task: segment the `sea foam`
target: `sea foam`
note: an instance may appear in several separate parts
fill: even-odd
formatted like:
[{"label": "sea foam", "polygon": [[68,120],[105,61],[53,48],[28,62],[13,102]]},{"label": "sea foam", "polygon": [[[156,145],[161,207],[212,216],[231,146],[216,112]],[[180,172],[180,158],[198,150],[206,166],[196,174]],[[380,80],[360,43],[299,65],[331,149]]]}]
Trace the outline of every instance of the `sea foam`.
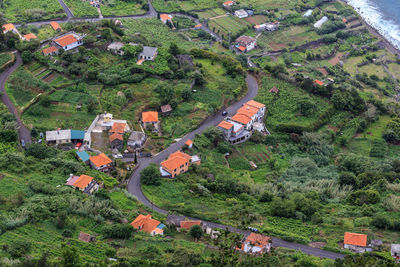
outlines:
[{"label": "sea foam", "polygon": [[[352,6],[368,24],[374,28],[392,44],[398,49],[400,49],[400,25],[393,19],[389,17],[391,16],[384,15],[382,10],[378,3],[386,0],[378,0],[378,2],[373,1],[369,0],[347,0],[348,4]],[[400,14],[397,15],[400,16]]]}]

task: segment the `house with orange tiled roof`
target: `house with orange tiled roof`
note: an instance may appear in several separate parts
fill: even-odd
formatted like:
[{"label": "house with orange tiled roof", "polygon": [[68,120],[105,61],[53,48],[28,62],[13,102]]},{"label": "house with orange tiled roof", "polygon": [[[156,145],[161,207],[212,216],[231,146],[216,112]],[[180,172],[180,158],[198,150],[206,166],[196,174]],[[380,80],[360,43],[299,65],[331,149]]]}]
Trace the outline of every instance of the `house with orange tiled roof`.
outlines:
[{"label": "house with orange tiled roof", "polygon": [[57,47],[53,46],[46,48],[42,50],[43,55],[47,56],[50,55],[54,55],[58,54],[59,49]]},{"label": "house with orange tiled roof", "polygon": [[353,233],[349,232],[345,232],[344,239],[344,248],[348,249],[355,252],[362,253],[366,251],[370,251],[373,249],[368,248],[367,243],[367,235],[363,234]]},{"label": "house with orange tiled roof", "polygon": [[250,233],[247,237],[246,236],[242,242],[242,247],[239,249],[247,253],[261,254],[267,252],[269,252],[271,247],[271,238],[268,238],[270,237],[255,233]]},{"label": "house with orange tiled roof", "polygon": [[247,52],[255,48],[257,44],[257,40],[255,38],[247,36],[240,36],[240,37],[236,39],[235,44],[236,48],[237,48],[242,52]]},{"label": "house with orange tiled roof", "polygon": [[112,133],[109,137],[110,145],[111,145],[111,149],[115,149],[120,150],[123,148],[123,135],[120,133],[114,132],[116,133]]},{"label": "house with orange tiled roof", "polygon": [[27,34],[23,36],[23,40],[30,41],[32,39],[37,39],[37,36],[35,34],[31,33]]},{"label": "house with orange tiled roof", "polygon": [[53,39],[53,45],[59,48],[61,48],[65,50],[66,51],[73,49],[82,45],[83,45],[83,40],[84,36],[76,34],[75,32],[70,32],[60,36]]},{"label": "house with orange tiled roof", "polygon": [[163,235],[163,228],[166,226],[159,221],[154,219],[152,219],[150,214],[146,215],[139,214],[139,216],[131,223],[132,227],[133,227],[139,231],[142,231],[147,233],[153,236],[157,235]]},{"label": "house with orange tiled roof", "polygon": [[115,133],[124,134],[126,130],[127,132],[127,123],[118,122],[114,122],[109,132],[112,134],[113,133]]},{"label": "house with orange tiled roof", "polygon": [[262,121],[266,111],[266,108],[264,104],[257,102],[253,100],[250,100],[237,110],[237,112],[231,117],[226,119],[219,123],[217,127],[223,134],[226,140],[231,144],[237,144],[243,142],[247,140],[251,137],[253,129],[253,125],[262,124],[262,127],[255,127],[254,129],[258,131],[265,128],[263,125]]},{"label": "house with orange tiled roof", "polygon": [[229,7],[233,5],[234,3],[234,1],[230,1],[232,0],[228,1],[227,1],[223,3],[224,8],[225,7]]},{"label": "house with orange tiled roof", "polygon": [[324,82],[319,80],[315,80],[314,83],[320,86],[324,86]]},{"label": "house with orange tiled roof", "polygon": [[51,27],[56,31],[62,31],[62,29],[60,25],[56,22],[52,22],[54,21],[50,22]]},{"label": "house with orange tiled roof", "polygon": [[74,176],[72,173],[69,178],[67,180],[66,185],[70,186],[90,195],[97,191],[99,187],[98,183],[95,181],[93,177],[83,174],[79,176]]},{"label": "house with orange tiled roof", "polygon": [[152,127],[152,129],[154,132],[158,132],[160,128],[160,124],[158,114],[158,112],[149,111],[147,112],[143,112],[142,115],[142,121],[143,127],[147,129],[150,127]]},{"label": "house with orange tiled roof", "polygon": [[169,177],[174,178],[178,175],[182,173],[187,172],[191,163],[191,156],[187,154],[180,151],[176,151],[176,152],[170,155],[167,159],[162,162],[161,163],[160,171],[162,176],[165,177]]},{"label": "house with orange tiled roof", "polygon": [[160,14],[160,19],[165,25],[167,22],[168,21],[172,21],[172,16],[168,14]]},{"label": "house with orange tiled roof", "polygon": [[190,150],[193,146],[193,141],[190,139],[188,139],[185,143],[185,144]]},{"label": "house with orange tiled roof", "polygon": [[3,30],[4,35],[5,34],[9,32],[12,32],[18,34],[18,30],[16,28],[13,24],[9,23],[10,24],[6,24],[2,26]]},{"label": "house with orange tiled roof", "polygon": [[90,157],[89,159],[91,167],[99,171],[105,172],[111,169],[112,167],[112,160],[109,158],[103,153],[100,154],[95,156]]}]

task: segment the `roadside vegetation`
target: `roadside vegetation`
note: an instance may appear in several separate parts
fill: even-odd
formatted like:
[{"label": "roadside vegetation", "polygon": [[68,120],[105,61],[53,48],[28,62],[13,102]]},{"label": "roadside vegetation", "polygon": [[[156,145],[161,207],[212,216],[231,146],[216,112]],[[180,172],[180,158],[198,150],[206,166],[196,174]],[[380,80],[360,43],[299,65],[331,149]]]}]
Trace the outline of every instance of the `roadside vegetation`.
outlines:
[{"label": "roadside vegetation", "polygon": [[12,22],[17,23],[44,20],[67,17],[63,9],[57,0],[30,0],[28,5],[26,1],[20,0],[8,0],[0,2],[0,7],[4,16],[8,22]]}]

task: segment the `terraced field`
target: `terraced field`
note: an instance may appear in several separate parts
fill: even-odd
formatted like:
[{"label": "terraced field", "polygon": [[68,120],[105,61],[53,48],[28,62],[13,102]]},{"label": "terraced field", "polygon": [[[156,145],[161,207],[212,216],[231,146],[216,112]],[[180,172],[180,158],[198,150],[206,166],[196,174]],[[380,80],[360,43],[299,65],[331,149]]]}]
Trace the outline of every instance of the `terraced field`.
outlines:
[{"label": "terraced field", "polygon": [[226,16],[215,19],[209,21],[209,28],[213,30],[213,31],[224,39],[228,39],[228,36],[230,33],[232,37],[233,36],[246,29],[251,26],[251,24],[245,20],[229,15],[230,16]]}]

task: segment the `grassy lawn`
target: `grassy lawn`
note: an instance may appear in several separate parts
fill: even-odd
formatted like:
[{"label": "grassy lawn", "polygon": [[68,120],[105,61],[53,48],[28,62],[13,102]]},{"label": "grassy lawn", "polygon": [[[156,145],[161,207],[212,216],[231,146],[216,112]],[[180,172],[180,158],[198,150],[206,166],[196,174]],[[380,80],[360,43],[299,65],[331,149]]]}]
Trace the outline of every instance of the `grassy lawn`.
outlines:
[{"label": "grassy lawn", "polygon": [[10,61],[14,58],[14,55],[11,53],[1,53],[0,56],[0,70],[1,70],[3,65],[4,65]]},{"label": "grassy lawn", "polygon": [[137,15],[146,13],[146,11],[142,9],[142,7],[143,3],[131,2],[127,1],[123,1],[105,0],[107,1],[103,1],[100,7],[103,16],[116,16],[133,15]]},{"label": "grassy lawn", "polygon": [[134,35],[138,33],[143,36],[149,41],[149,45],[153,46],[160,47],[168,48],[171,43],[179,44],[179,47],[183,49],[188,49],[193,48],[198,46],[198,43],[188,41],[188,40],[183,38],[179,33],[171,31],[169,27],[165,25],[158,19],[154,18],[154,19],[128,20],[124,20],[123,23],[126,29],[126,33]]},{"label": "grassy lawn", "polygon": [[44,20],[67,17],[63,9],[57,0],[30,0],[28,5],[27,1],[19,0],[9,0],[7,1],[3,1],[4,9],[3,7],[2,12],[5,16],[8,22],[24,22]]},{"label": "grassy lawn", "polygon": [[65,3],[69,8],[75,17],[98,17],[98,13],[96,8],[90,5],[89,1],[75,0],[64,0]]},{"label": "grassy lawn", "polygon": [[[259,101],[267,106],[268,110],[265,121],[268,129],[273,129],[282,123],[301,125],[309,125],[315,122],[319,117],[323,113],[327,110],[330,105],[323,99],[317,96],[311,95],[299,88],[294,87],[292,84],[266,76],[264,76],[262,80],[262,86],[258,96],[257,96],[255,100]],[[314,103],[316,108],[314,112],[308,116],[304,116],[300,114],[297,104],[299,99],[304,98],[308,99]],[[268,92],[272,87],[276,87],[280,91],[278,95]]]},{"label": "grassy lawn", "polygon": [[215,19],[210,20],[209,23],[209,28],[224,39],[228,39],[228,34],[234,35],[251,25],[250,23],[245,20],[229,15],[230,16],[226,16]]},{"label": "grassy lawn", "polygon": [[57,33],[50,25],[42,25],[39,29],[39,30],[37,37],[41,40],[45,40],[53,37],[58,34]]},{"label": "grassy lawn", "polygon": [[290,26],[290,27],[270,33],[271,32],[265,32],[257,39],[257,43],[268,49],[275,50],[279,50],[285,48],[294,47],[320,38],[311,26]]},{"label": "grassy lawn", "polygon": [[223,15],[227,13],[227,11],[221,8],[216,8],[212,9],[208,9],[204,11],[198,12],[195,13],[198,14],[199,18],[202,18],[207,19]]}]

